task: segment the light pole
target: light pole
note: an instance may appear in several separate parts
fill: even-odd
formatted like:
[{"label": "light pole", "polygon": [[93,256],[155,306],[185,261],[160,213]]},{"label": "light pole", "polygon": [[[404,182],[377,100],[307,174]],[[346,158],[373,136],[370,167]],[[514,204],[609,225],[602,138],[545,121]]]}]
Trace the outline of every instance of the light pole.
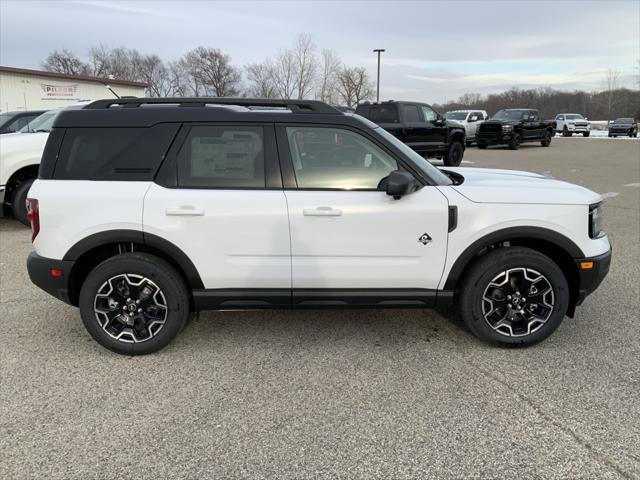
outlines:
[{"label": "light pole", "polygon": [[387,51],[384,49],[375,49],[372,51],[377,53],[377,79],[376,98],[376,102],[379,103],[380,83],[380,57],[381,53]]}]

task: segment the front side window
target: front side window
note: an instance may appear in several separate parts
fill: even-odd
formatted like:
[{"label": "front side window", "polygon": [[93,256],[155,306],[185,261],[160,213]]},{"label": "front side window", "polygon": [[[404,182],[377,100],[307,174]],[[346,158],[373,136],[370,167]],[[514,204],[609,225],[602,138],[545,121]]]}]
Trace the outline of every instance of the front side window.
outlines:
[{"label": "front side window", "polygon": [[299,188],[322,189],[378,189],[381,180],[397,169],[397,161],[368,139],[357,133],[341,128],[307,127],[286,127],[286,130],[296,179]]},{"label": "front side window", "polygon": [[220,188],[265,188],[264,157],[264,135],[263,128],[258,126],[193,126],[190,131],[178,155],[178,185],[183,187]]},{"label": "front side window", "polygon": [[437,113],[431,108],[427,106],[422,106],[421,108],[423,113],[424,119],[425,121],[429,122],[436,121],[437,119]]}]

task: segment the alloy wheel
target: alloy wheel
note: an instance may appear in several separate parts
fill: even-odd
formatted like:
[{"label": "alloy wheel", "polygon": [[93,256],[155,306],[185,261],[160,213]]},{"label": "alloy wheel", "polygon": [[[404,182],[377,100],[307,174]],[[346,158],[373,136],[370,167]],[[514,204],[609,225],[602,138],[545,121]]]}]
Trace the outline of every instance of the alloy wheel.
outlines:
[{"label": "alloy wheel", "polygon": [[517,337],[531,334],[542,328],[553,312],[555,300],[553,287],[548,279],[535,269],[520,267],[501,272],[490,281],[483,294],[482,301],[482,310],[483,316],[488,325],[499,334],[511,337]]}]

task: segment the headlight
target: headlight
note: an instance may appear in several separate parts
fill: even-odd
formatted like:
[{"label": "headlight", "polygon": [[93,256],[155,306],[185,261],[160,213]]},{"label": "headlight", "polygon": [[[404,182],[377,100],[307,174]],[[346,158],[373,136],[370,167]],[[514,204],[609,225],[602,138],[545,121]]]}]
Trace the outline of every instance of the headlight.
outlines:
[{"label": "headlight", "polygon": [[590,238],[595,239],[603,237],[605,234],[602,224],[602,203],[598,203],[589,206],[589,234]]},{"label": "headlight", "polygon": [[505,132],[514,130],[512,125],[503,125],[502,127],[502,131]]}]

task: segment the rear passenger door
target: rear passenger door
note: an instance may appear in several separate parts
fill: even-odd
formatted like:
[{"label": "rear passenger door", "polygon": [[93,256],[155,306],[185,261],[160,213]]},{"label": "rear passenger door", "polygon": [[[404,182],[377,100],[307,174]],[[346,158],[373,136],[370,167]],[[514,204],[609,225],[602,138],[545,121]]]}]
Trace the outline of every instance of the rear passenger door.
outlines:
[{"label": "rear passenger door", "polygon": [[405,137],[404,142],[414,150],[422,155],[424,155],[437,149],[437,139],[434,130],[433,124],[425,121],[417,105],[403,104],[401,106],[403,117],[403,127],[405,132]]},{"label": "rear passenger door", "polygon": [[143,222],[145,234],[154,234],[174,244],[190,258],[198,271],[206,289],[233,289],[243,291],[251,289],[286,289],[283,301],[288,304],[291,285],[291,261],[287,207],[280,175],[273,126],[269,124],[199,124],[183,126],[166,159],[155,183],[151,185],[145,198]]}]

